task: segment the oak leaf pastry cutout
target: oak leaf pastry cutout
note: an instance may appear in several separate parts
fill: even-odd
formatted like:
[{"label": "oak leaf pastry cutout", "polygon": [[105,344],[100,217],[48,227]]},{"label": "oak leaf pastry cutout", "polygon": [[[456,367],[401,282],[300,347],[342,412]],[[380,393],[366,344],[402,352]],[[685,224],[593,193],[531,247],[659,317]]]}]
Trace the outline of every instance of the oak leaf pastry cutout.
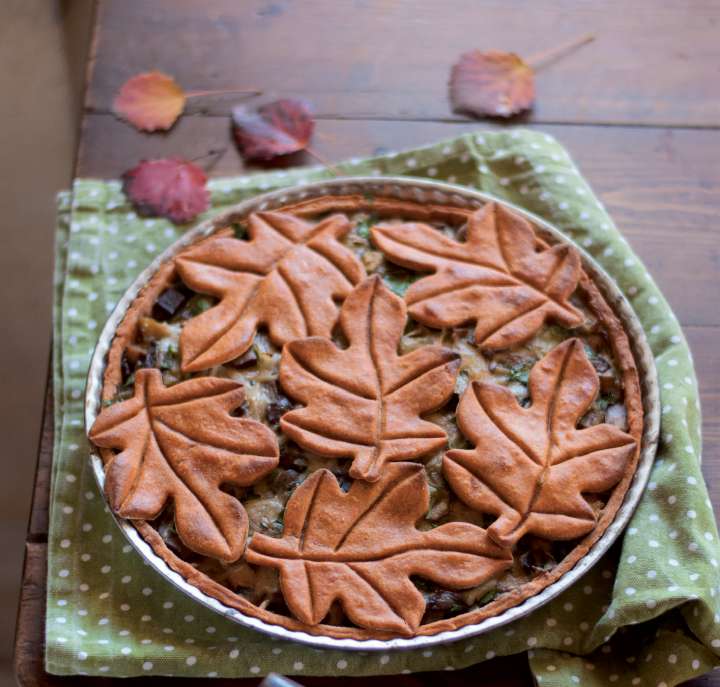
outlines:
[{"label": "oak leaf pastry cutout", "polygon": [[530,407],[523,408],[509,389],[491,384],[474,382],[467,389],[458,405],[457,418],[462,434],[476,446],[471,450],[449,450],[444,458],[443,473],[455,493],[471,508],[498,517],[488,529],[488,535],[499,544],[511,546],[528,532],[549,540],[571,540],[590,532],[596,525],[596,514],[583,495],[604,493],[620,481],[636,448],[634,438],[616,426],[605,423],[577,430],[577,424],[593,402],[599,388],[598,375],[586,356],[580,339],[569,339],[553,349],[532,368],[529,378]]},{"label": "oak leaf pastry cutout", "polygon": [[280,382],[287,395],[306,406],[286,413],[279,422],[283,433],[304,448],[322,455],[354,459],[349,473],[352,478],[375,481],[379,479],[386,463],[425,456],[444,447],[447,439],[446,433],[440,426],[422,419],[421,415],[437,409],[446,403],[452,394],[460,362],[459,354],[438,346],[425,346],[405,355],[398,355],[398,347],[406,321],[406,305],[384,285],[378,276],[366,280],[349,295],[342,308],[339,324],[350,346],[342,350],[328,338],[316,337],[289,342],[283,349],[280,367]]},{"label": "oak leaf pastry cutout", "polygon": [[288,608],[302,622],[312,625],[322,622],[335,600],[339,601],[348,618],[359,627],[411,635],[417,630],[425,610],[425,599],[410,579],[411,575],[426,578],[451,589],[476,587],[512,565],[511,553],[493,543],[482,528],[468,523],[454,522],[426,531],[418,531],[414,525],[428,509],[429,491],[422,466],[409,463],[396,463],[387,466],[380,480],[373,483],[355,481],[347,494],[342,490],[332,473],[325,469],[317,471],[294,492],[285,512],[283,537],[279,539],[260,534],[253,535],[246,558],[252,564],[279,569],[281,590]]},{"label": "oak leaf pastry cutout", "polygon": [[154,520],[170,500],[174,502],[176,531],[186,546],[197,553],[227,561],[234,561],[244,553],[249,518],[237,499],[221,490],[222,485],[249,486],[274,469],[280,460],[276,437],[270,429],[255,420],[230,416],[230,412],[242,404],[245,393],[241,385],[231,380],[209,377],[188,380],[167,388],[163,384],[160,370],[143,368],[136,373],[134,397],[101,410],[89,434],[91,441],[98,446],[120,450],[105,465],[105,494],[114,512],[125,519]]},{"label": "oak leaf pastry cutout", "polygon": [[549,318],[569,328],[583,323],[583,315],[567,300],[576,288],[581,272],[579,255],[568,245],[558,245],[537,251],[535,235],[528,221],[500,205],[488,203],[468,219],[466,242],[458,242],[423,223],[378,224],[371,229],[372,241],[392,261],[409,269],[434,272],[411,285],[405,295],[410,315],[423,324],[437,328],[454,327],[476,321],[475,342],[485,349],[500,349],[524,342],[534,335]]},{"label": "oak leaf pastry cutout", "polygon": [[356,256],[338,240],[351,230],[352,224],[344,215],[334,215],[315,224],[286,213],[263,212],[250,215],[248,226],[250,241],[233,238],[229,232],[190,248],[175,259],[181,279],[192,289],[221,299],[218,304],[188,322],[183,329],[180,341],[182,372],[192,372],[207,369],[238,357],[250,347],[258,327],[266,325],[271,341],[278,347],[294,339],[310,336],[330,336],[338,315],[338,305],[365,276],[365,270]]}]

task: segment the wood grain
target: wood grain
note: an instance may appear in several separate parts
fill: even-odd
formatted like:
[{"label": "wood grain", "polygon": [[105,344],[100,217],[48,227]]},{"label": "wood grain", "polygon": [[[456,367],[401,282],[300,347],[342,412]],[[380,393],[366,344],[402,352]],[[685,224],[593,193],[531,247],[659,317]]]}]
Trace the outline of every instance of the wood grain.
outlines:
[{"label": "wood grain", "polygon": [[54,420],[53,415],[54,401],[52,389],[52,375],[48,379],[39,446],[31,509],[30,513],[27,536],[27,541],[32,543],[43,542],[47,541],[49,521],[49,500],[54,430]]},{"label": "wood grain", "polygon": [[47,559],[47,544],[27,542],[25,550],[25,557],[17,618],[14,654],[14,664],[17,681],[21,685],[36,685],[51,684],[46,681],[43,665],[44,649],[45,613]]},{"label": "wood grain", "polygon": [[[684,325],[720,325],[720,308],[706,295],[717,289],[717,274],[720,261],[720,224],[717,219],[720,208],[720,166],[716,152],[720,149],[720,131],[679,130],[646,128],[544,125],[533,127],[551,134],[566,146],[626,237],[658,282]],[[143,135],[109,115],[86,116],[78,159],[78,176],[117,177],[144,158],[180,155],[191,158],[206,154],[209,149],[230,146],[210,171],[213,175],[234,175],[257,167],[246,168],[230,139],[227,117],[184,117],[169,136]],[[479,129],[477,123],[465,123],[327,120],[319,122],[314,146],[320,155],[335,162],[429,143]],[[315,164],[306,154],[285,162]]]},{"label": "wood grain", "polygon": [[[446,97],[449,68],[462,52],[474,49],[512,50],[527,58],[589,32],[596,36],[595,42],[539,71],[537,79],[538,100],[531,121],[709,126],[720,125],[720,101],[717,97],[720,5],[716,0],[694,0],[690,3],[667,0],[610,0],[580,3],[575,0],[545,0],[541,6],[500,0],[437,2],[433,0],[334,0],[330,2],[290,2],[286,0],[217,0],[207,3],[190,0],[100,2],[97,54],[87,104],[93,110],[108,111],[118,87],[134,73],[156,68],[174,75],[185,89],[262,88],[267,94],[308,98],[322,116],[422,119],[453,119]],[[196,100],[192,109],[227,113],[234,97]]]},{"label": "wood grain", "polygon": [[[312,101],[320,117],[313,147],[325,158],[336,161],[420,145],[497,124],[464,120],[451,112],[445,95],[449,67],[461,52],[475,48],[513,50],[526,57],[590,31],[597,41],[542,70],[537,77],[538,104],[524,124],[554,135],[563,143],[664,291],[684,327],[694,355],[703,409],[704,472],[716,511],[720,515],[720,314],[716,302],[720,287],[720,163],[720,101],[718,84],[720,0],[680,3],[669,0],[607,0],[601,3],[549,0],[542,3],[462,0],[317,0],[302,3],[285,0],[152,0],[100,0],[77,166],[79,176],[117,177],[141,158],[180,155],[191,158],[227,144],[228,149],[210,172],[217,176],[249,171],[230,142],[228,113],[236,96],[190,100],[187,114],[167,135],[141,135],[109,114],[116,89],[132,74],[157,67],[175,76],[185,89],[263,88],[265,97],[302,96]],[[16,634],[16,672],[21,685],[106,685],[120,680],[50,676],[43,672],[47,516],[52,447],[52,398],[49,390],[45,411]],[[532,680],[524,656],[490,661],[463,671],[342,680],[353,685],[420,687],[438,684],[502,686],[529,685]],[[258,680],[185,680],[184,685],[256,685]],[[178,684],[175,678],[136,678],[125,683],[163,685]],[[720,687],[720,678],[713,673],[685,684]],[[332,678],[302,678],[303,685],[329,686],[339,682]],[[315,163],[297,154],[274,166]]]},{"label": "wood grain", "polygon": [[716,520],[720,521],[720,347],[718,343],[720,335],[720,327],[685,327],[684,332],[690,345],[694,360],[695,369],[699,384],[702,413],[703,457],[702,469],[706,480],[711,500],[713,504]]}]

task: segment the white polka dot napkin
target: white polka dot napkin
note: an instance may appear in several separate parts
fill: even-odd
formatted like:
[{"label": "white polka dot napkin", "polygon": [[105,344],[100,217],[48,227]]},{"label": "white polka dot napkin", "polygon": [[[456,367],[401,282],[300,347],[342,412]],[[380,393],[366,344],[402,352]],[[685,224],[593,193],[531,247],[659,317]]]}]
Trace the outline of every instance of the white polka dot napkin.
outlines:
[{"label": "white polka dot napkin", "polygon": [[[662,394],[662,440],[649,485],[622,541],[574,587],[529,617],[477,638],[418,652],[362,653],[314,650],[243,629],[191,601],[147,567],[126,541],[107,511],[90,470],[82,417],[84,383],[90,356],[104,320],[131,281],[146,264],[185,230],[164,220],[139,218],[128,204],[117,181],[76,180],[72,192],[59,194],[54,343],[55,436],[49,545],[46,665],[50,673],[126,676],[153,675],[242,677],[277,672],[299,676],[332,674],[365,675],[462,668],[494,656],[527,651],[536,680],[543,685],[672,685],[711,669],[720,653],[720,549],[712,509],[699,467],[701,445],[698,395],[691,355],[677,321],[649,275],[616,228],[563,149],[553,138],[536,132],[513,130],[464,136],[416,150],[336,165],[346,174],[403,175],[441,179],[486,191],[542,216],[591,253],[618,282],[642,320],[656,359]],[[256,193],[330,175],[320,167],[210,181],[213,214]]]}]

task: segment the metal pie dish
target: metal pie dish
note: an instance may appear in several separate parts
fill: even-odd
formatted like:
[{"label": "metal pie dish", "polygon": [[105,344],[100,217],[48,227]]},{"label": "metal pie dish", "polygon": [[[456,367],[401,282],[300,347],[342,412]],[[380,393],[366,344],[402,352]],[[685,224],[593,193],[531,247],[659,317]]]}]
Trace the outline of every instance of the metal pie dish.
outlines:
[{"label": "metal pie dish", "polygon": [[[186,595],[217,613],[241,625],[283,640],[291,640],[322,648],[381,651],[423,648],[467,638],[490,631],[527,615],[544,605],[574,584],[607,552],[629,521],[642,495],[652,467],[658,442],[660,419],[659,393],[654,359],[637,316],[611,277],[582,249],[548,223],[527,211],[487,194],[448,184],[402,177],[353,177],[311,183],[257,196],[237,205],[194,227],[161,254],[138,276],[119,301],[102,330],[90,364],[85,397],[85,424],[88,431],[101,411],[104,376],[109,349],[128,310],[145,286],[162,266],[192,244],[234,221],[242,220],[254,212],[275,209],[319,196],[344,196],[354,194],[472,209],[494,202],[504,205],[528,220],[539,238],[549,244],[571,244],[580,255],[583,269],[623,327],[638,371],[644,418],[641,448],[636,467],[622,500],[612,519],[580,559],[557,579],[522,601],[480,621],[436,633],[386,639],[335,637],[284,627],[247,614],[206,593],[188,581],[157,554],[131,521],[114,516],[121,530],[146,563]],[[92,446],[90,456],[92,469],[100,489],[104,492],[105,471],[103,461],[97,449]]]}]

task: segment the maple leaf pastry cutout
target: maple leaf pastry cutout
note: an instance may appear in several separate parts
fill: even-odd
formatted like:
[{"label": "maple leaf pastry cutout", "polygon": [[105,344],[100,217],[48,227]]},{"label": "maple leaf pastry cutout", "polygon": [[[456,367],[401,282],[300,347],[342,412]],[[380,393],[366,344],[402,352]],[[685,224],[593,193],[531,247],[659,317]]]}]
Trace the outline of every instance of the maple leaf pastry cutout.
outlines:
[{"label": "maple leaf pastry cutout", "polygon": [[570,540],[590,532],[596,525],[596,514],[583,495],[603,493],[620,481],[637,446],[632,436],[612,424],[600,424],[583,429],[576,428],[597,395],[599,385],[597,373],[587,358],[580,339],[569,339],[553,349],[532,368],[529,378],[530,407],[522,408],[510,390],[493,384],[473,382],[462,396],[457,413],[458,424],[464,436],[476,446],[470,450],[451,450],[446,453],[443,464],[443,474],[458,497],[474,510],[498,516],[487,532],[498,544],[511,546],[527,532],[551,540]]},{"label": "maple leaf pastry cutout", "polygon": [[217,297],[220,303],[185,324],[180,338],[181,368],[186,373],[210,368],[240,356],[250,347],[258,327],[266,325],[270,340],[279,347],[291,340],[315,335],[329,336],[337,320],[338,305],[365,276],[365,270],[354,254],[339,241],[353,226],[343,215],[334,215],[314,225],[290,214],[278,212],[260,212],[250,216],[248,224],[249,241],[237,239],[226,233],[191,247],[176,258],[177,269],[183,281],[195,291]]},{"label": "maple leaf pastry cutout", "polygon": [[428,225],[419,223],[380,224],[371,229],[372,242],[392,261],[409,269],[434,272],[411,285],[405,295],[410,315],[423,324],[437,328],[456,327],[475,320],[475,341],[479,346],[489,349],[501,349],[526,341],[538,331],[548,318],[566,327],[576,327],[584,321],[583,314],[568,301],[577,285],[581,271],[579,255],[570,246],[558,245],[538,251],[532,226],[525,219],[498,204],[489,203],[469,217],[466,242],[455,241]]},{"label": "maple leaf pastry cutout", "polygon": [[447,439],[446,432],[439,426],[420,417],[444,405],[452,395],[460,361],[459,354],[439,346],[426,346],[404,355],[398,355],[398,347],[406,322],[406,308],[404,302],[387,288],[377,275],[366,280],[349,295],[341,310],[340,326],[350,346],[341,349],[328,338],[314,337],[290,342],[283,349],[280,367],[280,381],[285,393],[305,406],[286,413],[280,420],[282,432],[304,448],[322,455],[354,459],[349,473],[352,478],[371,481],[379,480],[385,463],[425,456],[444,447]]},{"label": "maple leaf pastry cutout", "polygon": [[224,483],[246,488],[275,468],[280,460],[276,437],[270,429],[255,420],[230,416],[230,412],[242,404],[245,393],[241,385],[231,380],[208,377],[192,379],[166,388],[157,369],[141,369],[136,373],[134,397],[101,410],[89,434],[90,440],[98,446],[120,450],[105,465],[105,493],[114,512],[123,518],[153,520],[161,513],[170,499],[174,502],[176,532],[185,545],[197,553],[227,561],[234,561],[243,554],[249,522],[246,513],[238,499],[220,490]]},{"label": "maple leaf pastry cutout", "polygon": [[349,619],[359,627],[411,635],[417,630],[425,610],[425,598],[410,580],[411,576],[424,577],[452,590],[477,586],[513,565],[510,552],[492,542],[482,528],[468,523],[454,522],[426,531],[416,530],[415,523],[428,511],[429,491],[423,467],[409,462],[387,465],[380,480],[372,483],[357,480],[345,494],[331,472],[325,469],[316,471],[293,494],[287,505],[282,539],[258,534],[253,535],[246,556],[250,563],[279,569],[281,589],[287,606],[296,618],[309,625],[316,625],[324,619],[335,600],[339,601]]}]

